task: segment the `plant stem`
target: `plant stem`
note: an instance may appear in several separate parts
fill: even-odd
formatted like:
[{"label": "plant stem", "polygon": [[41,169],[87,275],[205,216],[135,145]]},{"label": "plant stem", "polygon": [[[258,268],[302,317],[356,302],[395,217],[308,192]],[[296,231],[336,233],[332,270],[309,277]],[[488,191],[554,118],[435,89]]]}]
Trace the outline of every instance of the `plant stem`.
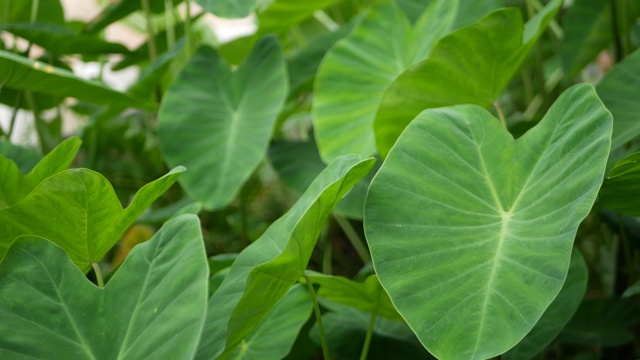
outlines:
[{"label": "plant stem", "polygon": [[92,267],[94,271],[97,280],[98,286],[98,287],[103,288],[104,286],[104,281],[103,277],[99,264],[95,262],[92,262]]},{"label": "plant stem", "polygon": [[614,55],[616,63],[621,61],[624,57],[624,50],[622,42],[622,37],[620,33],[618,13],[617,0],[611,0],[611,15],[613,35],[614,45],[615,50]]},{"label": "plant stem", "polygon": [[149,0],[141,0],[141,3],[145,17],[146,21],[146,29],[148,37],[148,44],[149,44],[148,48],[150,61],[152,62],[156,59],[157,55],[157,50],[155,40],[155,36],[151,19],[151,13],[149,4]]},{"label": "plant stem", "polygon": [[350,242],[358,254],[362,261],[366,264],[371,262],[371,258],[366,246],[351,224],[348,220],[334,213],[333,215],[336,221],[342,229]]},{"label": "plant stem", "polygon": [[377,318],[376,313],[372,314],[371,315],[366,335],[361,354],[360,359],[361,360],[366,360],[367,358],[373,333],[373,329],[375,324],[376,316]]},{"label": "plant stem", "polygon": [[498,102],[499,101],[494,101],[493,105],[496,110],[497,113],[500,121],[504,128],[507,129],[508,129],[508,127],[504,114],[500,105]]},{"label": "plant stem", "polygon": [[167,49],[172,49],[175,43],[175,35],[173,11],[173,5],[171,0],[165,0],[165,20],[166,24],[167,42]]},{"label": "plant stem", "polygon": [[310,278],[305,273],[304,277],[309,291],[310,292],[317,323],[323,352],[323,356],[324,360],[331,360],[327,342],[321,315],[320,309],[317,301],[316,294],[313,288]]},{"label": "plant stem", "polygon": [[186,10],[184,22],[184,32],[186,40],[186,51],[187,59],[191,57],[193,47],[193,43],[191,27],[191,21],[190,0],[185,1]]},{"label": "plant stem", "polygon": [[21,104],[23,95],[23,91],[18,91],[16,96],[16,100],[15,105],[13,108],[8,131],[6,134],[7,138],[10,140],[14,129],[18,111]]},{"label": "plant stem", "polygon": [[39,0],[32,0],[31,14],[30,18],[30,22],[33,23],[37,20],[37,15],[39,7]]}]

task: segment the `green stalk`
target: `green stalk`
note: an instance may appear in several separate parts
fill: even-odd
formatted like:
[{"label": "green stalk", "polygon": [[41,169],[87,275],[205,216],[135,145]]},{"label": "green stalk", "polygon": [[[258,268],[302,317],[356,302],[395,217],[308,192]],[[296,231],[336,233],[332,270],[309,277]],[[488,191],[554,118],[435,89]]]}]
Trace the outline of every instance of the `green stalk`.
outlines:
[{"label": "green stalk", "polygon": [[156,59],[157,55],[157,50],[155,40],[155,34],[153,28],[151,17],[151,13],[149,4],[149,0],[141,0],[142,8],[145,16],[146,22],[146,28],[148,39],[149,44],[148,48],[150,60],[152,63]]},{"label": "green stalk", "polygon": [[37,20],[37,15],[39,7],[39,0],[32,0],[32,6],[31,11],[30,22],[33,23]]},{"label": "green stalk", "polygon": [[350,242],[363,262],[366,264],[372,261],[368,250],[363,241],[357,233],[351,224],[348,220],[334,213],[333,215],[336,221],[342,229]]},{"label": "green stalk", "polygon": [[92,267],[94,271],[97,280],[98,286],[98,287],[103,288],[104,288],[104,281],[103,277],[99,264],[95,262],[92,262]]},{"label": "green stalk", "polygon": [[361,360],[366,360],[367,358],[373,333],[373,329],[375,324],[376,316],[377,318],[376,313],[372,314],[371,315],[366,335],[361,354],[360,359]]},{"label": "green stalk", "polygon": [[173,5],[171,0],[165,0],[165,17],[167,37],[167,49],[172,49],[175,43],[175,31],[174,26],[175,24],[173,14]]},{"label": "green stalk", "polygon": [[18,111],[21,104],[23,95],[23,91],[18,91],[16,97],[16,101],[12,111],[12,114],[8,131],[6,134],[7,137],[10,141],[14,129]]},{"label": "green stalk", "polygon": [[507,129],[508,129],[508,127],[504,114],[500,105],[498,102],[499,101],[494,101],[493,105],[496,110],[497,113],[500,121],[504,128]]},{"label": "green stalk", "polygon": [[184,28],[186,40],[186,51],[187,59],[191,57],[193,46],[193,41],[191,27],[191,17],[190,4],[189,0],[185,0],[186,10],[186,15],[184,21]]},{"label": "green stalk", "polygon": [[315,290],[314,292],[313,286],[309,277],[305,273],[304,277],[309,291],[311,295],[314,311],[315,314],[322,346],[324,360],[331,360],[325,333],[320,310],[317,300]]},{"label": "green stalk", "polygon": [[624,52],[624,48],[622,42],[622,36],[620,32],[619,20],[618,16],[619,14],[616,0],[611,0],[611,15],[613,35],[615,53],[614,54],[616,62],[621,62],[625,55]]}]

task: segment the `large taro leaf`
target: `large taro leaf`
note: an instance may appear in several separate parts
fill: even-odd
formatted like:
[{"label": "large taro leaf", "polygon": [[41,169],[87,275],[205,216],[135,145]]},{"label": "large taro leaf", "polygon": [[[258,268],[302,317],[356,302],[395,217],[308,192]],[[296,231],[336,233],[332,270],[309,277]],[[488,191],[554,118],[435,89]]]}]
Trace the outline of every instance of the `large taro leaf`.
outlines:
[{"label": "large taro leaf", "polygon": [[228,356],[236,347],[256,326],[274,305],[303,274],[327,216],[346,192],[368,173],[374,164],[374,159],[363,159],[355,154],[338,158],[322,171],[301,197],[285,215],[272,224],[262,236],[239,254],[232,266],[228,275],[209,301],[209,310],[198,353],[198,359],[210,359],[221,355]]},{"label": "large taro leaf", "polygon": [[0,210],[8,207],[18,202],[26,196],[42,181],[51,176],[68,168],[74,158],[80,147],[81,143],[80,139],[73,137],[61,143],[46,156],[27,174],[23,175],[18,166],[15,162],[1,155],[0,156]]},{"label": "large taro leaf", "polygon": [[615,65],[604,77],[596,87],[597,92],[605,105],[610,110],[614,117],[614,123],[612,141],[612,151],[624,146],[624,144],[640,135],[640,101],[637,95],[640,91],[640,48],[628,56],[621,62]]},{"label": "large taro leaf", "polygon": [[111,43],[101,39],[98,35],[78,33],[63,26],[58,26],[48,23],[17,23],[15,24],[0,24],[0,31],[7,31],[32,43],[38,45],[56,55],[73,54],[94,55],[115,53],[122,54],[130,52],[124,45],[116,43]]},{"label": "large taro leaf", "polygon": [[312,310],[312,301],[309,293],[304,286],[299,284],[293,286],[262,320],[251,334],[240,343],[229,359],[236,360],[279,360],[285,357],[290,351],[302,327],[308,319]]},{"label": "large taro leaf", "polygon": [[615,211],[629,215],[636,216],[640,216],[640,180],[640,153],[635,153],[618,161],[610,171],[607,177],[604,181],[599,196],[600,202],[603,206]]},{"label": "large taro leaf", "polygon": [[413,29],[404,13],[392,2],[385,2],[374,7],[348,36],[337,42],[325,56],[316,76],[313,111],[315,135],[321,155],[324,161],[328,162],[341,155],[353,153],[368,156],[375,154],[376,150],[373,131],[373,121],[379,103],[386,89],[401,73],[411,65],[426,58],[434,43],[447,32],[457,13],[458,1],[436,0],[424,13]]},{"label": "large taro leaf", "polygon": [[250,176],[265,156],[276,117],[284,102],[287,92],[287,82],[282,51],[276,38],[269,35],[259,42],[246,60],[236,71],[232,71],[214,49],[202,46],[171,85],[163,99],[158,116],[158,132],[161,149],[166,160],[171,166],[184,165],[190,170],[179,180],[190,197],[203,203],[206,209],[220,209],[231,202],[243,184]]},{"label": "large taro leaf", "polygon": [[37,239],[21,239],[13,246],[0,266],[0,359],[143,359],[147,358],[188,359],[194,355],[206,311],[208,271],[198,218],[189,214],[169,222],[149,241],[134,248],[120,268],[103,289],[94,286],[74,265],[64,251],[48,241]]},{"label": "large taro leaf", "polygon": [[591,86],[583,84],[572,87],[560,96],[540,123],[516,141],[486,110],[474,105],[462,105],[424,111],[409,125],[372,182],[365,207],[365,230],[377,275],[398,310],[429,351],[437,357],[449,359],[483,359],[501,354],[519,342],[532,328],[561,289],[569,267],[572,245],[578,225],[591,209],[602,180],[610,145],[611,117]]},{"label": "large taro leaf", "polygon": [[155,106],[151,103],[114,90],[100,83],[83,79],[64,69],[52,66],[39,61],[29,59],[4,50],[0,50],[0,85],[13,89],[31,91],[46,94],[67,97],[73,97],[77,99],[100,104],[119,105],[125,107],[129,106],[154,110]]},{"label": "large taro leaf", "polygon": [[240,18],[248,16],[255,7],[258,0],[196,0],[196,2],[206,10],[222,18]]},{"label": "large taro leaf", "polygon": [[88,169],[73,169],[60,172],[44,180],[30,193],[18,203],[10,207],[0,210],[0,260],[4,257],[7,251],[14,241],[21,236],[33,236],[48,239],[63,249],[81,270],[87,271],[93,262],[98,262],[115,245],[126,230],[136,219],[147,208],[175,182],[184,169],[176,168],[161,178],[142,187],[135,196],[127,208],[123,208],[108,180],[100,174]]},{"label": "large taro leaf", "polygon": [[501,9],[493,12],[474,23],[449,34],[441,39],[435,46],[427,59],[408,68],[389,86],[382,98],[374,120],[375,143],[381,156],[385,156],[406,126],[424,109],[461,104],[475,104],[486,108],[497,100],[513,75],[525,59],[527,54],[560,7],[562,0],[553,0],[523,26],[520,10],[513,8]]},{"label": "large taro leaf", "polygon": [[526,360],[530,359],[543,350],[553,341],[563,328],[571,319],[581,303],[587,287],[588,271],[585,261],[578,249],[574,248],[566,280],[557,296],[546,310],[543,315],[533,328],[529,334],[513,348],[503,355],[501,358],[505,360]]}]

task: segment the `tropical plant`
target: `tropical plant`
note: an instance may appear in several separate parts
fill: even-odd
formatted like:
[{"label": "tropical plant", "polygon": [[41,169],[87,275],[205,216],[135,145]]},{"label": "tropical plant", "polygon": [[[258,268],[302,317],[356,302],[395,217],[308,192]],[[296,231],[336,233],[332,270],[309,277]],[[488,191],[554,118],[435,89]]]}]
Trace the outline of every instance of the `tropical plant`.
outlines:
[{"label": "tropical plant", "polygon": [[[640,166],[640,3],[632,0],[480,0],[150,0],[110,2],[89,22],[66,21],[60,0],[0,1],[0,125],[0,359],[77,359],[490,359],[633,359],[640,356],[640,265]],[[251,17],[257,23],[254,33],[222,44],[208,27],[213,14],[223,18]],[[147,40],[135,50],[105,39],[105,30],[115,23],[141,29]],[[105,72],[139,68],[139,77],[123,92],[106,85]],[[71,69],[79,63],[99,63],[99,77],[84,79]],[[34,119],[30,145],[16,133],[25,113]],[[79,130],[64,130],[74,122]]]}]

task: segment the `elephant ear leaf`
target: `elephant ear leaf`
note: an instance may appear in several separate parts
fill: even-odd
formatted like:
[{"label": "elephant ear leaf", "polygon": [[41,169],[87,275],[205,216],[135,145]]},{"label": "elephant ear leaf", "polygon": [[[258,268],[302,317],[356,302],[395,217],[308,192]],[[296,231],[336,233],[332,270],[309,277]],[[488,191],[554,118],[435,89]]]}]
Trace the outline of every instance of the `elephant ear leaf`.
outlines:
[{"label": "elephant ear leaf", "polygon": [[579,224],[590,211],[602,182],[611,141],[612,118],[590,85],[573,86],[560,96],[539,124],[516,141],[487,110],[474,105],[461,105],[423,111],[406,129],[372,182],[365,207],[365,230],[377,275],[397,309],[428,350],[437,357],[451,359],[483,359],[497,356],[514,346],[530,331],[559,292],[565,280],[569,266],[573,241]]}]

